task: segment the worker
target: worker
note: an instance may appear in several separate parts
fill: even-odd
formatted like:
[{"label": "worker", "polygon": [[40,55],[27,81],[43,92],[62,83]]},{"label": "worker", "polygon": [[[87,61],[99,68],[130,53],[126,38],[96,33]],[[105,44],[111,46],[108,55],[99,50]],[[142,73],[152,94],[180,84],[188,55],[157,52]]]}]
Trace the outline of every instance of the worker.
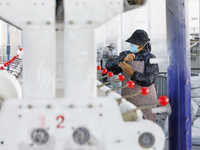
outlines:
[{"label": "worker", "polygon": [[[101,59],[101,67],[104,68],[105,68],[106,61],[110,58],[113,58],[114,55],[116,55],[116,49],[115,51],[116,47],[115,43],[110,43],[109,46],[107,46],[103,49]],[[105,78],[104,77],[103,82],[107,82],[107,78]],[[102,75],[104,75],[103,73]]]},{"label": "worker", "polygon": [[102,51],[102,47],[98,47],[97,50],[97,65],[100,66],[101,66],[101,59],[102,55],[101,57],[102,53],[101,55]]},{"label": "worker", "polygon": [[[122,88],[121,95],[123,96],[136,93],[140,91],[141,87],[148,87],[150,93],[146,96],[139,95],[134,97],[128,98],[126,99],[138,107],[140,106],[154,103],[157,99],[157,96],[154,84],[157,78],[159,71],[158,65],[156,64],[150,64],[149,59],[151,58],[155,58],[155,56],[151,53],[151,46],[149,42],[150,40],[147,33],[143,30],[138,29],[134,32],[130,38],[125,41],[131,44],[130,45],[129,51],[125,51],[121,52],[119,56],[108,60],[106,64],[107,71],[111,71],[115,74],[117,74],[121,73],[125,76],[125,80],[122,82],[122,86],[126,85],[126,83],[130,80],[134,81],[136,86],[132,89],[127,88],[123,89]],[[155,122],[156,122],[156,114],[152,114],[151,112],[151,108],[149,109],[142,110],[143,113],[146,118]]]},{"label": "worker", "polygon": [[101,58],[103,62],[102,67],[103,68],[105,68],[105,64],[106,62],[109,58],[113,58],[115,47],[116,49],[116,45],[114,43],[110,43],[108,47],[107,45],[103,50],[102,53],[102,57]]}]

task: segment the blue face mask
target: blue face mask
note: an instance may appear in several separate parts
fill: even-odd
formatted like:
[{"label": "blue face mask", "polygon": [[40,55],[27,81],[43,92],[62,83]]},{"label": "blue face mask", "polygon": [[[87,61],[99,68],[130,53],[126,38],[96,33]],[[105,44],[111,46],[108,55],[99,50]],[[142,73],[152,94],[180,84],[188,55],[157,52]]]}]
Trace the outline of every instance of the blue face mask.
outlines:
[{"label": "blue face mask", "polygon": [[110,49],[110,51],[113,51],[115,49]]},{"label": "blue face mask", "polygon": [[139,51],[138,46],[134,45],[135,44],[130,44],[130,46],[129,50],[133,53],[137,53]]}]

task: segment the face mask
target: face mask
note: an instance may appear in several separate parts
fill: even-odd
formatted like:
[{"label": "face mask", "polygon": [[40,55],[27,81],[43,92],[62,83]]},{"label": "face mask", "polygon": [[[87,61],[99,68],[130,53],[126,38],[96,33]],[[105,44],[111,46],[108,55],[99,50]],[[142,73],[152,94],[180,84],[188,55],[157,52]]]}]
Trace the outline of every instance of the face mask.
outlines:
[{"label": "face mask", "polygon": [[129,50],[133,53],[137,53],[139,51],[138,46],[134,45],[135,44],[130,44],[130,46]]},{"label": "face mask", "polygon": [[110,51],[113,51],[115,49],[110,49]]}]

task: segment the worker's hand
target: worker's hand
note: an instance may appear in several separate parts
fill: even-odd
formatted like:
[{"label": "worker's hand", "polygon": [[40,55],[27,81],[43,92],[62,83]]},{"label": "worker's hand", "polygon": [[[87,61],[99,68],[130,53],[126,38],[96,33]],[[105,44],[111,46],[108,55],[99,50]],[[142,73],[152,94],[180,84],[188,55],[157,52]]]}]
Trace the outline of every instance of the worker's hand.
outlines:
[{"label": "worker's hand", "polygon": [[125,62],[124,62],[120,64],[118,64],[124,72],[125,72],[129,75],[132,76],[134,72],[131,68],[131,66]]},{"label": "worker's hand", "polygon": [[134,58],[135,60],[135,54],[131,53],[127,55],[124,59],[124,61],[128,62],[129,61],[133,61]]}]

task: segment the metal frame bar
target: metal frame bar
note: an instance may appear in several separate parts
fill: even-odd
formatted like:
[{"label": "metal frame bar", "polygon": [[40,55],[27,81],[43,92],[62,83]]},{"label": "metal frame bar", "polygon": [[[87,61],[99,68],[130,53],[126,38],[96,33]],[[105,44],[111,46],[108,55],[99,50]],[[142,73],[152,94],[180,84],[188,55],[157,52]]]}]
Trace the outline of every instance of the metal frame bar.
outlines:
[{"label": "metal frame bar", "polygon": [[[64,73],[65,89],[64,93],[66,98],[95,98],[97,94],[96,93],[96,53],[95,49],[96,43],[94,35],[94,29],[105,22],[111,19],[117,15],[123,12],[123,0],[119,0],[118,2],[114,3],[106,0],[101,1],[87,0],[78,2],[69,0],[64,0],[64,15],[65,19],[64,23],[65,27],[64,36]],[[98,9],[94,8],[94,6],[98,6]]]}]

